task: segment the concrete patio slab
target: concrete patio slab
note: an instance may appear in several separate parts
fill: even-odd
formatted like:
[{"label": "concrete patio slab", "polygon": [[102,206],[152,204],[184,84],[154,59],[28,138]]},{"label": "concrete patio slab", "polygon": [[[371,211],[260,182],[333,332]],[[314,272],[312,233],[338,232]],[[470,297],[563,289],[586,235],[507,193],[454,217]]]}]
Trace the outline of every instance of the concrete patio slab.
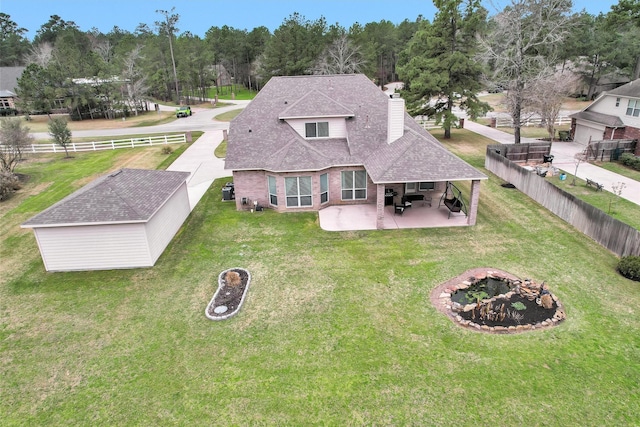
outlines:
[{"label": "concrete patio slab", "polygon": [[[449,219],[449,210],[444,206],[438,207],[436,203],[432,206],[415,203],[412,207],[405,210],[402,215],[395,215],[393,206],[385,206],[384,229],[430,228],[462,226],[468,226],[466,216],[462,213],[452,213]],[[326,231],[343,231],[376,230],[376,224],[377,212],[375,204],[331,206],[319,211],[320,227]]]}]

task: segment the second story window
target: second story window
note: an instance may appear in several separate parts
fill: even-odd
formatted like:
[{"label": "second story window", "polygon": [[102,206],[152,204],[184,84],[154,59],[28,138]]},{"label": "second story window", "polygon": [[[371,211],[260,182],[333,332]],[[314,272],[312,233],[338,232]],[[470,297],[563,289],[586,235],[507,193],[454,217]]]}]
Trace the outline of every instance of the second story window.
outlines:
[{"label": "second story window", "polygon": [[328,122],[312,122],[310,123],[305,123],[305,136],[308,138],[329,137],[329,126]]},{"label": "second story window", "polygon": [[640,100],[629,100],[629,103],[627,108],[626,115],[630,116],[639,117],[640,115]]}]

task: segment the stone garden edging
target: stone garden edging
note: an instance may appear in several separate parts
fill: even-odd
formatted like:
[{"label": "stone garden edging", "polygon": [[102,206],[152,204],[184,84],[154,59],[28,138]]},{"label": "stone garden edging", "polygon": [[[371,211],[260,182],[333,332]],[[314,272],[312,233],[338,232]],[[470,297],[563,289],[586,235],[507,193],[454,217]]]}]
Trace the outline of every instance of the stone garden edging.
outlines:
[{"label": "stone garden edging", "polygon": [[[234,316],[238,313],[243,304],[249,289],[251,281],[251,275],[249,271],[243,268],[237,267],[233,267],[225,270],[220,273],[218,277],[218,287],[211,300],[207,306],[205,310],[205,314],[208,319],[216,321],[219,320],[224,320]],[[224,278],[227,272],[238,270],[244,271],[247,275],[247,282],[240,301],[237,306],[233,311],[217,316],[213,316],[209,314],[210,310],[214,307],[216,299],[219,294],[224,288]]]}]

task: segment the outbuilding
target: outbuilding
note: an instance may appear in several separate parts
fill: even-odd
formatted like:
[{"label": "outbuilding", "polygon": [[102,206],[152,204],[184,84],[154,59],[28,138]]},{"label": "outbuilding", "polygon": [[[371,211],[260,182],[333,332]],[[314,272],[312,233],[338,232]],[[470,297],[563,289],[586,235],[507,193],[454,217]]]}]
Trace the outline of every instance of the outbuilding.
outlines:
[{"label": "outbuilding", "polygon": [[182,225],[190,212],[187,184],[188,172],[129,169],[120,169],[95,180],[22,224],[21,228],[33,228],[46,271],[72,271],[121,269],[153,266]]}]

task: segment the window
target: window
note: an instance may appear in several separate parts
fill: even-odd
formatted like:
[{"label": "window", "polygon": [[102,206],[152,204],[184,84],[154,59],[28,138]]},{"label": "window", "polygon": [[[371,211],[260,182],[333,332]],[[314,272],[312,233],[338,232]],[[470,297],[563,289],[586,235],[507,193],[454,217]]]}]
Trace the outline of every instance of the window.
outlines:
[{"label": "window", "polygon": [[618,107],[619,107],[620,103],[620,98],[616,98],[616,101],[615,106]]},{"label": "window", "polygon": [[359,171],[343,171],[341,175],[342,187],[342,200],[361,200],[367,198],[367,178],[366,173],[363,169]]},{"label": "window", "polygon": [[320,175],[320,199],[321,203],[325,203],[328,202],[328,186],[329,188],[328,179],[328,173],[327,173]]},{"label": "window", "polygon": [[640,116],[640,100],[629,100],[629,103],[627,108],[626,115],[637,117]]},{"label": "window", "polygon": [[307,138],[325,137],[329,137],[329,126],[328,122],[315,122],[311,123],[305,123],[305,134]]},{"label": "window", "polygon": [[278,205],[277,197],[276,178],[272,176],[268,176],[269,201],[271,205],[276,206]]},{"label": "window", "polygon": [[419,191],[427,191],[434,190],[435,188],[435,183],[433,182],[420,182],[419,185]]},{"label": "window", "polygon": [[286,197],[286,207],[297,207],[312,206],[312,197],[311,193],[312,189],[311,181],[311,177],[285,177]]}]

